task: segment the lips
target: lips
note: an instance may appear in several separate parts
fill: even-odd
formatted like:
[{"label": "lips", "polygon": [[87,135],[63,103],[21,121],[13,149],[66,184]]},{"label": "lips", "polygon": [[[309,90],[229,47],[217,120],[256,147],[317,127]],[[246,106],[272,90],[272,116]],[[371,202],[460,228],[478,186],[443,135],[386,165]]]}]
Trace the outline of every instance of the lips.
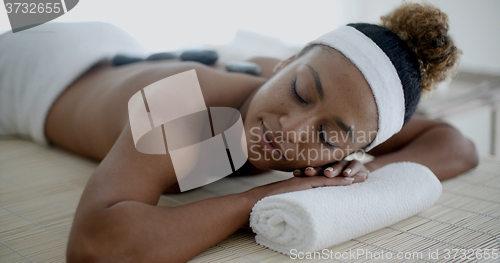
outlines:
[{"label": "lips", "polygon": [[274,155],[278,157],[281,157],[283,152],[282,149],[278,143],[276,142],[272,132],[268,131],[264,124],[262,120],[261,119],[261,123],[259,131],[260,138],[259,143],[264,151],[272,155]]}]

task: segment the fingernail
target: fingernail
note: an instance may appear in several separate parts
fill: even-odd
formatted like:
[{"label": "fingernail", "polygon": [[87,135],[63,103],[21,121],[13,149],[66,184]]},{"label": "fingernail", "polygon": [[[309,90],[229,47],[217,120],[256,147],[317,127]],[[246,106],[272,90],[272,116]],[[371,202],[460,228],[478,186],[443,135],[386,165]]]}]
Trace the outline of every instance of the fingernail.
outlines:
[{"label": "fingernail", "polygon": [[354,181],[354,178],[350,177],[347,177],[343,179],[345,179],[345,180],[353,182],[351,181]]},{"label": "fingernail", "polygon": [[368,173],[366,172],[360,172],[355,175],[356,176],[362,176],[363,177],[368,175]]},{"label": "fingernail", "polygon": [[[329,167],[324,170],[326,176],[329,177],[333,177],[333,168],[331,167]],[[331,173],[326,173],[327,171]]]},{"label": "fingernail", "polygon": [[348,174],[349,176],[352,170],[349,168],[348,168],[344,170],[344,173]]},{"label": "fingernail", "polygon": [[308,167],[304,170],[314,170],[314,168],[310,167]]},{"label": "fingernail", "polygon": [[300,170],[298,169],[297,169],[293,171],[294,176],[295,175],[299,175],[300,174]]}]

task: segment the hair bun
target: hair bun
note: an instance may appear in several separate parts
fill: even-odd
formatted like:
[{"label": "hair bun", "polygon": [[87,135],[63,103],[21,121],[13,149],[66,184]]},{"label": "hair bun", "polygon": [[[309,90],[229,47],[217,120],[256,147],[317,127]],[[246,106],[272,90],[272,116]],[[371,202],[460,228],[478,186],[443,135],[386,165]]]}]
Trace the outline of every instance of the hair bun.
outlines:
[{"label": "hair bun", "polygon": [[437,8],[429,4],[405,3],[386,15],[381,17],[382,25],[393,32],[406,42],[416,56],[418,60],[421,77],[421,83],[423,91],[428,91],[433,90],[438,82],[448,79],[454,74],[459,63],[459,59],[462,52],[454,45],[454,41],[448,33],[449,28],[447,15]]}]

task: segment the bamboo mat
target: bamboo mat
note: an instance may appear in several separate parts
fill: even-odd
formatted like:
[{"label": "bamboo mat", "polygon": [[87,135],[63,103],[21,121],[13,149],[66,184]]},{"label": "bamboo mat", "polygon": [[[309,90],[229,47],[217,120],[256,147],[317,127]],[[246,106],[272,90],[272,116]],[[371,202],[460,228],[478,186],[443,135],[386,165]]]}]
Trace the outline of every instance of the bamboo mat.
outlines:
[{"label": "bamboo mat", "polygon": [[[73,217],[81,194],[88,179],[98,164],[58,149],[42,147],[30,142],[8,137],[0,140],[0,262],[65,262],[65,249]],[[434,206],[417,215],[387,227],[328,249],[331,253],[361,250],[365,255],[353,257],[343,253],[344,257],[326,259],[318,258],[307,262],[363,262],[378,258],[381,262],[500,262],[500,259],[478,259],[471,253],[479,249],[500,249],[500,161],[487,157],[483,157],[477,169],[447,181],[443,182],[443,194]],[[190,262],[277,262],[292,261],[290,257],[272,251],[255,243],[252,231],[247,228],[241,228],[231,236],[197,256]],[[211,197],[244,191],[258,185],[288,178],[289,174],[277,172],[255,176],[227,177],[219,181],[195,190],[179,194],[163,195],[157,205],[163,206],[176,206]],[[458,253],[453,261],[453,255],[457,249],[473,249],[465,255],[470,259],[461,259]],[[392,259],[381,259],[382,252],[392,254]],[[450,259],[444,259],[446,248],[452,251]],[[406,256],[405,260],[396,258],[397,255]],[[434,252],[432,258],[428,252]],[[439,258],[435,258],[437,250]]]}]

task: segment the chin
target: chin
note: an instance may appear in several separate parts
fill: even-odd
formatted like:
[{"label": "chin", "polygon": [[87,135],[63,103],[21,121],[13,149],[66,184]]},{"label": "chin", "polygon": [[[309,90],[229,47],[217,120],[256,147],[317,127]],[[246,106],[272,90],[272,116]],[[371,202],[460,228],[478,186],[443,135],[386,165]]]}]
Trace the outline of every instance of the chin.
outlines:
[{"label": "chin", "polygon": [[249,148],[248,155],[248,160],[251,164],[257,168],[262,169],[273,169],[272,166],[271,164],[270,166],[270,161],[267,161],[259,157],[263,157],[257,154],[253,153]]},{"label": "chin", "polygon": [[281,161],[272,159],[265,160],[262,153],[260,153],[260,157],[259,159],[259,154],[252,153],[249,149],[249,152],[248,161],[254,166],[259,169],[268,170],[292,171],[294,170],[289,167],[285,167]]},{"label": "chin", "polygon": [[249,158],[248,161],[255,167],[259,169],[267,170],[271,169],[264,165],[259,161],[253,160]]},{"label": "chin", "polygon": [[269,153],[265,153],[259,144],[251,140],[255,140],[258,138],[250,131],[251,127],[255,128],[261,126],[253,126],[247,125],[249,126],[246,131],[247,140],[248,160],[253,166],[259,169],[268,170],[274,170],[291,171],[290,167],[285,167],[287,163],[282,159],[272,158]]}]

